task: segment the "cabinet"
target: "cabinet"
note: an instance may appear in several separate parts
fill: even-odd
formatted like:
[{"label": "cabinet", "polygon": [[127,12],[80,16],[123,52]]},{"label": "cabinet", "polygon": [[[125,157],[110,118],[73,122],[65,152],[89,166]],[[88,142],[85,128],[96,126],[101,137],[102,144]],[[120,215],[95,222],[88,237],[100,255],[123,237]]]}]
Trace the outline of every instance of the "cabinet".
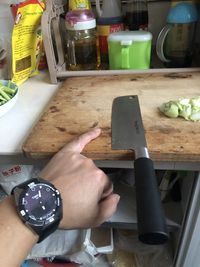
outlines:
[{"label": "cabinet", "polygon": [[[149,247],[141,245],[138,248],[138,242],[133,243],[135,239],[131,237],[133,233],[131,229],[137,229],[137,220],[134,214],[135,202],[134,189],[119,183],[119,176],[117,181],[115,190],[121,194],[121,202],[119,205],[119,209],[115,215],[111,219],[109,223],[112,227],[116,227],[118,229],[128,229],[125,236],[119,234],[117,242],[117,246],[126,250],[134,252],[140,261],[144,263],[142,266],[161,266],[165,267],[174,266],[179,267],[199,266],[197,265],[191,265],[191,259],[187,250],[188,244],[192,253],[193,253],[192,249],[190,231],[193,231],[193,226],[197,228],[196,218],[198,213],[195,209],[195,206],[198,205],[196,201],[199,193],[199,178],[197,173],[192,172],[188,172],[186,176],[183,179],[179,180],[180,184],[180,199],[176,198],[169,198],[165,201],[163,203],[167,219],[167,223],[170,234],[170,241],[167,246],[161,247],[154,251],[155,247]],[[159,265],[159,261],[160,257],[163,257],[162,265]],[[121,173],[121,177],[125,177],[127,172],[125,169],[125,173]],[[156,171],[159,178],[159,172],[162,176],[163,171]],[[127,170],[130,176],[131,170]],[[154,264],[152,257],[154,257],[155,261]],[[166,259],[166,255],[171,258]],[[149,265],[145,265],[149,261]],[[178,194],[177,190],[175,194]],[[142,261],[141,257],[144,257]],[[192,255],[197,257],[197,255]],[[197,244],[198,240],[196,240]]]}]

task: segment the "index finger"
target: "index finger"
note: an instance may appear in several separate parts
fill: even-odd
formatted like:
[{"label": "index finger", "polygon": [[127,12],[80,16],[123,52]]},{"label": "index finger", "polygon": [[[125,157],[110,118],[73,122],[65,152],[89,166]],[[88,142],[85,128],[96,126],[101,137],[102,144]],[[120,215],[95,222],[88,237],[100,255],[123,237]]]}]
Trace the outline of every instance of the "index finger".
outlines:
[{"label": "index finger", "polygon": [[93,128],[93,129],[79,136],[73,140],[69,143],[64,146],[61,150],[63,152],[68,151],[72,151],[81,153],[85,146],[94,139],[98,137],[100,135],[101,131],[101,129],[99,128]]}]

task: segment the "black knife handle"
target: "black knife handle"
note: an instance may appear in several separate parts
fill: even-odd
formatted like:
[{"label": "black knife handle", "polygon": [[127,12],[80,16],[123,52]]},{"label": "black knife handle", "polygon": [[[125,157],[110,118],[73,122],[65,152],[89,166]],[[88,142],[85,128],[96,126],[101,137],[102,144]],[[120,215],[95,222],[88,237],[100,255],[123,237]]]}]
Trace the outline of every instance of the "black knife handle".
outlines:
[{"label": "black knife handle", "polygon": [[164,212],[161,201],[160,195],[158,190],[158,186],[155,172],[152,160],[149,158],[139,158],[134,161],[135,182],[136,192],[137,219],[138,221],[138,226],[139,240],[146,244],[163,244],[169,239]]}]

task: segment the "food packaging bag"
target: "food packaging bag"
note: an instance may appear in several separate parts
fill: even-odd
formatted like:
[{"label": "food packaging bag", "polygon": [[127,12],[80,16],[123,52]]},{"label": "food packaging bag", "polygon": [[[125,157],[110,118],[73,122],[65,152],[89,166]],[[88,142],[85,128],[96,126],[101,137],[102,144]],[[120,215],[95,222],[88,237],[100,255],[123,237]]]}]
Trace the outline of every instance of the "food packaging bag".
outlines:
[{"label": "food packaging bag", "polygon": [[3,164],[1,165],[0,166],[0,184],[4,191],[9,195],[11,192],[12,188],[21,183],[33,177],[36,170],[33,165],[17,165],[7,164]]},{"label": "food packaging bag", "polygon": [[14,11],[15,19],[12,36],[12,67],[13,75],[12,80],[18,85],[22,83],[30,77],[38,74],[38,68],[40,60],[43,50],[43,41],[41,27],[41,19],[43,12],[45,8],[45,4],[41,1],[37,0],[28,0],[19,4],[17,10]]}]

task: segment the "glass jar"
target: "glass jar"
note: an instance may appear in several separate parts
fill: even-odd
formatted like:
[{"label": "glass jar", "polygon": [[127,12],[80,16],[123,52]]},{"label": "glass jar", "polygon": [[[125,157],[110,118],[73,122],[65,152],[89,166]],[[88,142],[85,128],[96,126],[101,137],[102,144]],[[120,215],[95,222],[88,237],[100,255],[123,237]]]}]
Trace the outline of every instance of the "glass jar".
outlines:
[{"label": "glass jar", "polygon": [[66,31],[66,54],[67,68],[70,70],[93,70],[97,69],[98,65],[97,54],[97,40],[96,25],[96,21],[93,14],[90,10],[75,10],[67,12],[65,19]]}]

